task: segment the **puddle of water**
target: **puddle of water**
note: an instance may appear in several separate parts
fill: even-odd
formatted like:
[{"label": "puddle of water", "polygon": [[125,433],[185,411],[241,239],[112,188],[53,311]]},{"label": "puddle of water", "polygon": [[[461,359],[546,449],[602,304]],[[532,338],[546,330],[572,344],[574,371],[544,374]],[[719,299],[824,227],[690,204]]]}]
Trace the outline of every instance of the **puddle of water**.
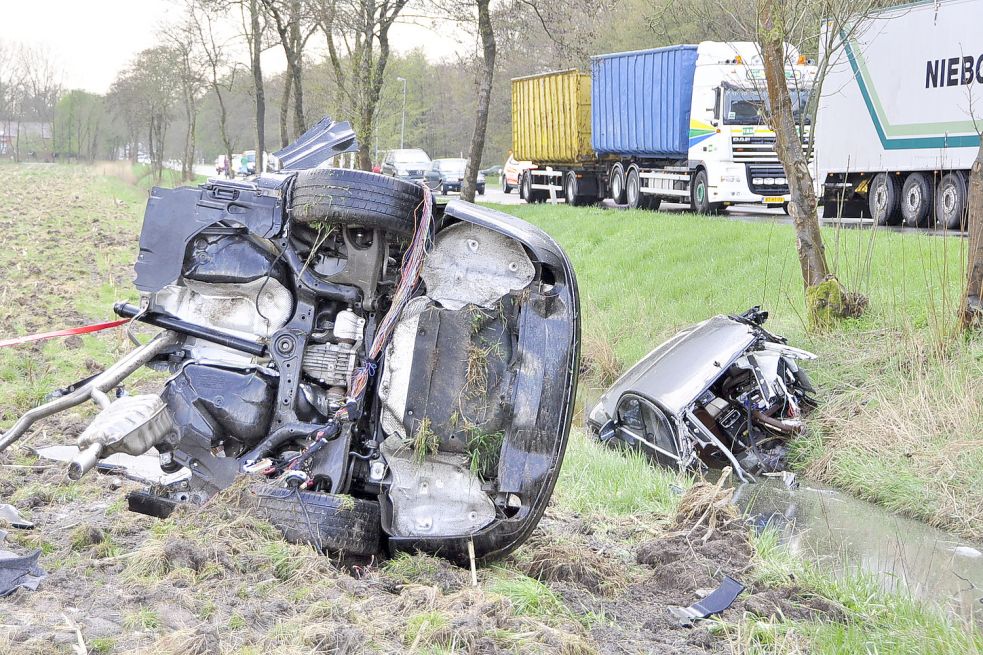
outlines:
[{"label": "puddle of water", "polygon": [[783,530],[788,548],[801,557],[816,562],[836,575],[860,571],[875,575],[886,590],[906,591],[917,598],[937,603],[977,625],[983,624],[983,547],[917,521],[897,516],[882,508],[821,485],[803,480],[797,489],[789,490],[780,479],[769,479],[739,487],[735,496],[736,504],[762,529],[768,524]]}]

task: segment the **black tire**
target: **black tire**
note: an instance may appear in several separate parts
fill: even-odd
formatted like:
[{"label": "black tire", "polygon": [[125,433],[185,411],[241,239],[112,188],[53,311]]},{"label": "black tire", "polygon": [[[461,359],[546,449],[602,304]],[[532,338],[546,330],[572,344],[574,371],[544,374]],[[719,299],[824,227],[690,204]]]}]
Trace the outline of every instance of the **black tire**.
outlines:
[{"label": "black tire", "polygon": [[533,203],[531,183],[532,184],[530,172],[526,171],[521,174],[520,181],[520,198],[528,203]]},{"label": "black tire", "polygon": [[513,188],[513,187],[508,184],[505,176],[503,174],[501,177],[501,185],[505,194],[510,194]]},{"label": "black tire", "polygon": [[578,186],[576,175],[573,171],[568,171],[564,177],[564,197],[567,204],[571,206],[576,206],[581,204],[580,199],[577,194]]},{"label": "black tire", "polygon": [[789,204],[787,201],[782,203],[782,209],[785,215],[790,215]]},{"label": "black tire", "polygon": [[937,227],[954,230],[966,229],[967,188],[965,180],[960,172],[952,172],[943,176],[936,189],[935,198],[935,219]]},{"label": "black tire", "polygon": [[900,195],[896,178],[886,173],[878,173],[870,183],[867,197],[870,214],[878,225],[898,225],[900,218]]},{"label": "black tire", "polygon": [[908,175],[902,187],[900,202],[900,210],[904,224],[909,227],[926,227],[932,208],[934,199],[930,180],[925,174],[916,172]]},{"label": "black tire", "polygon": [[285,539],[293,543],[310,544],[329,552],[358,556],[372,556],[380,551],[381,524],[379,503],[345,496],[299,490],[262,484],[252,485],[251,490],[255,497],[258,511],[283,533]]},{"label": "black tire", "polygon": [[694,176],[691,186],[691,196],[690,200],[692,210],[697,213],[706,215],[719,213],[721,209],[721,205],[709,202],[709,194],[708,177],[706,171],[701,169]]},{"label": "black tire", "polygon": [[640,208],[641,199],[639,169],[633,165],[629,167],[626,175],[625,192],[626,203],[629,209],[636,209]]},{"label": "black tire", "polygon": [[486,187],[483,185],[481,185],[477,187],[477,194],[480,195],[484,195]]},{"label": "black tire", "polygon": [[345,225],[357,225],[410,235],[415,227],[414,214],[427,192],[423,186],[378,174],[355,170],[326,168],[301,171],[296,175],[288,205],[290,219],[303,223],[318,222]]},{"label": "black tire", "polygon": [[621,163],[616,163],[611,170],[609,184],[610,197],[615,204],[621,205],[626,203],[626,182],[624,169]]}]

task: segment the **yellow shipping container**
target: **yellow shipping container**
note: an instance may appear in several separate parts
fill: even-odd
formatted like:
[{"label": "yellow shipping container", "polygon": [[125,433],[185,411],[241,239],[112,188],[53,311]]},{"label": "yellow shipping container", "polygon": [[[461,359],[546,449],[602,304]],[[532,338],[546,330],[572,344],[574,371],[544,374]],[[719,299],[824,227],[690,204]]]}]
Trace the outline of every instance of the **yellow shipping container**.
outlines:
[{"label": "yellow shipping container", "polygon": [[591,142],[591,76],[574,69],[512,79],[512,118],[513,152],[516,159],[533,161],[540,164],[551,163],[573,163],[594,158]]}]

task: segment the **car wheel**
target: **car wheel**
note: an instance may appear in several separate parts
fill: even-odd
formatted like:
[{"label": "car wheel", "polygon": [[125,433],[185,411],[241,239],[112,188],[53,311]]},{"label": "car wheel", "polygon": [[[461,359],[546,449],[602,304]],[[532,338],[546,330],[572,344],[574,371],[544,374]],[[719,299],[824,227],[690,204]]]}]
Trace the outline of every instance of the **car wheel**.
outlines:
[{"label": "car wheel", "polygon": [[872,179],[868,192],[868,203],[871,216],[878,225],[896,225],[899,217],[899,196],[896,178],[886,173],[879,173]]},{"label": "car wheel", "polygon": [[428,191],[423,186],[369,172],[345,169],[326,168],[301,171],[295,176],[288,202],[288,214],[291,219],[302,223],[319,222],[343,225],[357,225],[411,235],[415,227],[414,214]]},{"label": "car wheel", "polygon": [[637,167],[633,165],[628,168],[626,177],[625,190],[626,203],[630,209],[639,209],[641,200],[639,171]]},{"label": "car wheel", "polygon": [[626,203],[625,186],[626,182],[624,169],[621,163],[616,163],[611,170],[609,184],[610,192],[610,196],[614,203],[620,205]]},{"label": "car wheel", "polygon": [[283,533],[285,539],[293,543],[310,544],[324,551],[359,556],[375,555],[380,549],[381,525],[379,503],[351,497],[259,484],[250,486],[258,512]]},{"label": "car wheel", "polygon": [[967,192],[966,184],[962,175],[956,171],[943,176],[936,190],[935,199],[935,214],[937,226],[952,230],[965,229],[966,225],[966,214]]},{"label": "car wheel", "polygon": [[484,195],[485,193],[485,185],[481,185],[477,187],[477,191],[478,195]]},{"label": "car wheel", "polygon": [[901,200],[901,213],[904,224],[909,227],[924,227],[927,223],[931,210],[933,197],[930,181],[925,174],[916,172],[908,175],[902,187]]},{"label": "car wheel", "polygon": [[513,187],[508,184],[507,180],[505,175],[501,175],[501,184],[504,194],[510,194]]},{"label": "car wheel", "polygon": [[522,173],[520,180],[520,198],[528,203],[533,203],[531,183],[531,174],[527,171]]}]

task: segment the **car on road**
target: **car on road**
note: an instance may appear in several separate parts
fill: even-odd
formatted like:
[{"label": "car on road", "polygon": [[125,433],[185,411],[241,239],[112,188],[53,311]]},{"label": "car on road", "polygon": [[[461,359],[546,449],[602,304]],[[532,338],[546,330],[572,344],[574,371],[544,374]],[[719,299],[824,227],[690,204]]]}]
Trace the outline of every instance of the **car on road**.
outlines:
[{"label": "car on road", "polygon": [[408,181],[420,183],[424,181],[424,175],[431,165],[431,159],[423,149],[395,149],[387,153],[384,159],[380,170],[382,174]]},{"label": "car on road", "polygon": [[504,193],[511,193],[513,188],[518,188],[520,179],[523,172],[528,169],[533,168],[533,163],[529,161],[520,161],[515,159],[510,151],[508,158],[503,167],[501,173],[501,185]]},{"label": "car on road", "polygon": [[483,174],[488,178],[492,178],[499,177],[502,175],[504,168],[502,165],[494,165],[480,171]]},{"label": "car on road", "polygon": [[[425,182],[429,188],[444,195],[452,191],[460,192],[464,178],[467,160],[462,158],[445,158],[434,160],[425,174]],[[485,174],[479,172],[477,176],[476,188],[478,195],[484,195],[486,186]]]}]

